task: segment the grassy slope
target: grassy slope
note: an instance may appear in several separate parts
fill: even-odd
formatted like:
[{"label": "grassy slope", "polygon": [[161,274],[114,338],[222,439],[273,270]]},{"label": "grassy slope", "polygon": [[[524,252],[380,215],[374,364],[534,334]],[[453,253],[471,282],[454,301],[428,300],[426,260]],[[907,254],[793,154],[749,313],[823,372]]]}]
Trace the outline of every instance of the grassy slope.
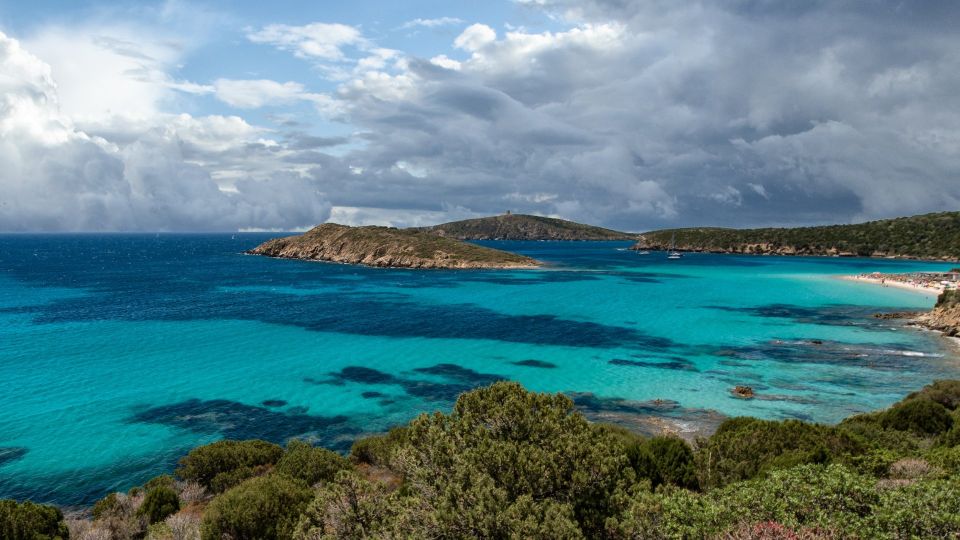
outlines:
[{"label": "grassy slope", "polygon": [[676,244],[679,249],[691,250],[722,251],[749,244],[771,244],[775,247],[788,246],[807,250],[813,254],[825,254],[830,248],[863,256],[882,255],[924,258],[960,258],[960,212],[944,212],[857,224],[794,228],[735,229],[709,228],[670,229],[644,233],[641,243],[644,247],[669,246],[671,235],[676,235]]},{"label": "grassy slope", "polygon": [[420,229],[441,233],[449,237],[465,239],[551,240],[634,240],[637,235],[555,218],[518,214],[510,214],[451,222]]},{"label": "grassy slope", "polygon": [[412,229],[400,229],[376,226],[354,227],[328,223],[320,225],[301,235],[268,241],[253,251],[269,245],[282,245],[307,248],[314,246],[324,246],[330,249],[363,254],[381,253],[385,255],[394,254],[401,254],[427,259],[435,259],[438,252],[444,253],[449,259],[470,262],[509,265],[532,265],[536,262],[527,257],[504,251],[480,246]]}]

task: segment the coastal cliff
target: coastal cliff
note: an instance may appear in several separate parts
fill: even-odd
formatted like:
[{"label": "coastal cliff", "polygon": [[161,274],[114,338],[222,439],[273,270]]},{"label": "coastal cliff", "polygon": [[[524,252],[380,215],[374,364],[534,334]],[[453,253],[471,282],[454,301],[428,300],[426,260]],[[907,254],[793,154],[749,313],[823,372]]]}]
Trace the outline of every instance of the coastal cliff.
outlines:
[{"label": "coastal cliff", "polygon": [[452,222],[419,229],[441,236],[465,240],[549,240],[574,241],[635,240],[637,235],[555,218],[518,214],[505,214],[496,216]]},{"label": "coastal cliff", "polygon": [[960,259],[960,212],[945,212],[856,224],[793,228],[736,229],[714,228],[693,228],[660,230],[642,234],[633,249],[642,250],[667,250],[674,241],[676,250],[683,251],[738,254],[805,256],[874,257],[955,261]]},{"label": "coastal cliff", "polygon": [[417,230],[370,226],[354,227],[329,223],[320,225],[301,235],[271,239],[246,253],[281,258],[335,262],[379,267],[448,269],[515,268],[532,268],[538,266],[538,262],[528,257],[475,245]]},{"label": "coastal cliff", "polygon": [[960,291],[956,290],[947,290],[940,295],[936,304],[932,311],[922,315],[916,319],[916,323],[927,328],[940,331],[949,336],[956,336],[960,335]]}]

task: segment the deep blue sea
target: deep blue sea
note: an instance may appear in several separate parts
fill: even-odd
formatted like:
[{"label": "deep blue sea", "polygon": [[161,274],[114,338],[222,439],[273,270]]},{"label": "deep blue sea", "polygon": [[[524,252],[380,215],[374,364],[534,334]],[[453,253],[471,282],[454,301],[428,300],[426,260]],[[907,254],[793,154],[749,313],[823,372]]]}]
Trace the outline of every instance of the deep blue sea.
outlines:
[{"label": "deep blue sea", "polygon": [[[391,270],[263,258],[241,254],[273,234],[218,235],[4,235],[0,243],[0,496],[70,505],[89,503],[112,490],[122,490],[171,469],[189,448],[221,438],[261,438],[279,442],[298,436],[341,451],[356,437],[388,428],[425,411],[448,409],[457,393],[501,379],[514,379],[537,391],[568,392],[591,418],[619,422],[644,432],[664,427],[682,433],[709,428],[729,415],[835,422],[850,414],[885,406],[936,378],[960,376],[957,351],[944,338],[870,317],[877,310],[929,309],[934,296],[835,279],[838,274],[950,268],[949,264],[859,259],[753,257],[691,254],[678,261],[624,250],[627,242],[486,242],[548,262],[544,270],[508,271]],[[729,391],[736,384],[752,385],[759,398],[747,401],[732,398]]]}]

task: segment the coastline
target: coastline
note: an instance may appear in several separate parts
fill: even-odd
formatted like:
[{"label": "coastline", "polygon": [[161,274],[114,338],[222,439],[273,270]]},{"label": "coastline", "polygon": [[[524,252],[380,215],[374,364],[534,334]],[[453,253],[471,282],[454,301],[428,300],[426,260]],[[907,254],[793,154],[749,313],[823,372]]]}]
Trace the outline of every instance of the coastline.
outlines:
[{"label": "coastline", "polygon": [[941,285],[926,285],[919,283],[907,281],[899,281],[889,276],[873,277],[854,275],[838,275],[837,279],[848,281],[864,283],[876,285],[884,287],[891,287],[923,294],[929,294],[940,295],[946,288]]}]

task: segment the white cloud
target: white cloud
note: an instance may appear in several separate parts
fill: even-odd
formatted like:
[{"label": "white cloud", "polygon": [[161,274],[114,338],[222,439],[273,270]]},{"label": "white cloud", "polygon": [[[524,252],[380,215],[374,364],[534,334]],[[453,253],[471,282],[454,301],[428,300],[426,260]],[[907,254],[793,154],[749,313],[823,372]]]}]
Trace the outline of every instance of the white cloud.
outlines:
[{"label": "white cloud", "polygon": [[217,98],[227,104],[239,108],[257,108],[267,105],[280,105],[302,100],[309,100],[316,95],[306,92],[302,84],[290,81],[282,83],[265,79],[245,80],[217,79],[213,84]]},{"label": "white cloud", "polygon": [[466,28],[454,41],[454,46],[458,48],[473,52],[478,51],[485,46],[495,41],[497,37],[495,30],[486,25],[477,23]]},{"label": "white cloud", "polygon": [[294,26],[279,24],[272,24],[255,31],[249,31],[246,36],[252,43],[269,44],[281,50],[293,52],[297,56],[303,58],[313,58],[327,60],[340,60],[344,58],[343,47],[348,46],[365,46],[367,42],[358,29],[344,24],[316,22],[301,26]]},{"label": "white cloud", "polygon": [[230,154],[248,154],[265,145],[260,130],[235,117],[193,117],[184,114],[172,116],[154,112],[151,119],[112,125],[109,117],[90,123],[117,137],[110,141],[83,131],[58,107],[59,97],[55,71],[15,41],[0,32],[0,164],[0,231],[233,230],[244,227],[287,227],[302,226],[326,220],[330,206],[307,177],[271,170],[268,177],[258,177],[255,171],[233,179],[230,194],[215,182],[210,167],[229,167]]},{"label": "white cloud", "polygon": [[435,28],[462,24],[465,22],[461,19],[456,17],[441,17],[437,18],[430,18],[426,19],[422,18],[417,18],[406,22],[399,28],[404,29],[410,29],[419,27],[430,28]]}]

